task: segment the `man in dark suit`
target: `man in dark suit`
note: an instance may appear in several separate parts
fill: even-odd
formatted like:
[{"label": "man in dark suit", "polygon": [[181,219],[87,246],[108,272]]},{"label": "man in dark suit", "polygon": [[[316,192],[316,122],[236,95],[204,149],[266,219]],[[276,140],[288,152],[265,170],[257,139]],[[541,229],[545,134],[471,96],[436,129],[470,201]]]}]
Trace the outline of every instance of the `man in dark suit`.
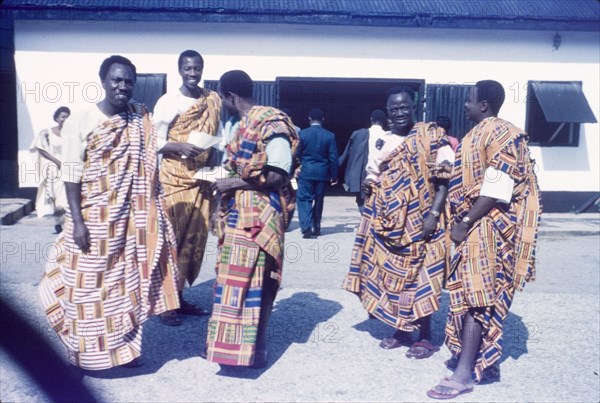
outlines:
[{"label": "man in dark suit", "polygon": [[315,108],[309,112],[310,127],[300,131],[300,145],[298,156],[301,162],[301,169],[298,180],[297,205],[301,230],[305,239],[320,235],[324,196],[327,183],[333,185],[337,184],[338,176],[338,153],[334,134],[323,128],[324,114],[322,110]]},{"label": "man in dark suit", "polygon": [[365,128],[354,131],[351,136],[342,155],[339,157],[339,165],[341,169],[345,164],[344,179],[344,187],[346,191],[356,195],[356,202],[361,214],[363,209],[365,198],[365,193],[364,189],[361,185],[366,177],[366,168],[369,152],[369,139],[371,135],[379,136],[384,133],[383,127],[386,120],[386,114],[382,110],[379,109],[372,111],[370,121],[372,126],[368,129]]}]

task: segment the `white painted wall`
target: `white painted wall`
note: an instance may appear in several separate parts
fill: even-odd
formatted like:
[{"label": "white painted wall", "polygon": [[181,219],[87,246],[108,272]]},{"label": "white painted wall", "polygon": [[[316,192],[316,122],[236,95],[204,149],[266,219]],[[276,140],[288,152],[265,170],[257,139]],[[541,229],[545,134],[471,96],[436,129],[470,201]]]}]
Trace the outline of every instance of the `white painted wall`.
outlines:
[{"label": "white painted wall", "polygon": [[[196,49],[205,59],[204,79],[217,80],[224,71],[243,68],[254,80],[273,80],[278,76],[323,77],[398,78],[425,79],[427,83],[469,83],[490,78],[503,83],[508,97],[499,115],[521,127],[525,125],[525,102],[527,82],[533,80],[582,81],[584,92],[596,116],[600,119],[600,39],[597,33],[561,32],[562,44],[557,52],[552,47],[554,31],[499,31],[382,28],[323,26],[192,23],[82,22],[15,21],[15,40],[17,76],[19,82],[18,109],[19,149],[26,150],[37,132],[51,124],[53,111],[62,104],[76,110],[79,103],[101,100],[100,86],[97,71],[102,60],[112,54],[122,54],[132,59],[140,73],[168,73],[168,91],[175,90],[180,84],[176,63],[178,54],[184,49]],[[547,191],[600,191],[600,132],[598,124],[583,124],[579,147],[532,148],[532,153],[540,165],[540,187]]]}]

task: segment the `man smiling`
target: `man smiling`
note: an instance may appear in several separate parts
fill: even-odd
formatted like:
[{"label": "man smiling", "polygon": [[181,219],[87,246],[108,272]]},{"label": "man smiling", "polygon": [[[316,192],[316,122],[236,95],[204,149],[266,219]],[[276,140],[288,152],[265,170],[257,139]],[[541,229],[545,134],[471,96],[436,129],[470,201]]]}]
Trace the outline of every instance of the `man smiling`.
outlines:
[{"label": "man smiling", "polygon": [[50,323],[67,349],[71,363],[84,369],[99,370],[121,365],[137,366],[141,355],[142,325],[149,316],[177,308],[175,249],[175,238],[162,210],[162,194],[157,179],[157,164],[156,143],[148,113],[142,104],[130,103],[136,79],[136,67],[123,56],[111,56],[102,63],[99,74],[106,96],[102,101],[75,112],[62,128],[65,141],[63,157],[63,172],[69,208],[67,212],[65,230],[60,234],[53,250],[57,253],[48,263],[40,285],[41,300]]},{"label": "man smiling", "polygon": [[187,50],[180,54],[178,61],[178,69],[183,83],[177,92],[166,94],[158,100],[155,109],[154,119],[157,131],[159,152],[163,155],[160,178],[164,188],[167,215],[174,228],[177,239],[178,264],[179,270],[178,289],[181,307],[178,311],[160,315],[164,324],[174,326],[182,324],[178,314],[191,315],[204,315],[209,313],[182,299],[186,280],[191,286],[199,274],[208,236],[212,197],[209,182],[192,178],[199,169],[205,167],[210,156],[210,150],[204,150],[188,142],[191,131],[196,131],[215,136],[219,128],[221,108],[221,101],[217,93],[199,87],[204,65],[202,56],[197,51]]},{"label": "man smiling", "polygon": [[[447,180],[449,169],[443,170],[443,162],[448,162],[445,166],[449,168],[454,156],[443,130],[434,123],[414,122],[415,103],[413,90],[409,87],[397,86],[388,91],[387,110],[394,127],[392,133],[382,138],[385,142],[380,149],[381,155],[375,158],[366,180],[372,194],[367,198],[353,249],[351,265],[343,286],[347,290],[358,295],[369,315],[382,321],[396,329],[395,333],[381,342],[379,346],[387,350],[407,345],[411,346],[406,354],[408,358],[422,359],[430,357],[438,348],[431,344],[430,316],[439,308],[445,263],[445,244],[444,240],[445,222],[444,206],[447,193]],[[418,341],[410,343],[410,333],[414,330],[419,330]]]}]

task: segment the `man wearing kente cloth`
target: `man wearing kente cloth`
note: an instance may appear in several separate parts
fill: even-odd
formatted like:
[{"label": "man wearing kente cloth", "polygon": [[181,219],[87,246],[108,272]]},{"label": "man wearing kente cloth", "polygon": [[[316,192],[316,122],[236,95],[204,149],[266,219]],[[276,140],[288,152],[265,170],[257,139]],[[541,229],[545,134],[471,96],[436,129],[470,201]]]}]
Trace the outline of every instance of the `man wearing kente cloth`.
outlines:
[{"label": "man wearing kente cloth", "polygon": [[450,302],[445,342],[454,357],[445,364],[455,371],[427,393],[431,398],[448,399],[473,391],[473,383],[485,383],[499,379],[499,369],[494,364],[501,358],[503,327],[515,293],[535,277],[535,250],[541,211],[540,194],[534,168],[534,162],[530,156],[525,132],[497,116],[505,97],[504,89],[497,81],[484,80],[472,87],[464,107],[468,118],[478,124],[463,139],[457,150],[457,156],[450,185],[449,201],[452,209],[452,221],[451,238],[456,246],[447,287],[450,293]]},{"label": "man wearing kente cloth", "polygon": [[[342,288],[358,295],[363,306],[371,316],[380,320],[396,329],[395,333],[381,342],[380,346],[385,349],[391,349],[410,344],[406,357],[420,359],[429,357],[439,349],[431,344],[431,316],[439,307],[446,262],[445,235],[445,216],[444,208],[447,192],[447,183],[454,157],[443,130],[434,123],[414,123],[414,91],[407,87],[394,87],[388,93],[387,109],[394,126],[392,133],[382,138],[380,163],[374,175],[372,170],[366,180],[371,190],[371,194],[366,201],[351,257],[351,265]],[[418,340],[413,344],[409,333],[419,329]]]},{"label": "man wearing kente cloth", "polygon": [[136,67],[123,56],[110,56],[100,66],[100,78],[106,94],[104,100],[73,113],[62,129],[64,140],[62,168],[68,202],[65,227],[54,247],[55,254],[47,265],[40,286],[41,301],[51,325],[65,346],[71,363],[84,369],[99,370],[121,365],[138,366],[142,342],[142,325],[149,316],[178,308],[176,289],[175,235],[162,209],[162,192],[158,178],[156,140],[148,113],[142,104],[130,103],[136,78]]},{"label": "man wearing kente cloth", "polygon": [[287,115],[275,108],[255,105],[253,98],[253,81],[244,71],[234,70],[226,73],[221,77],[219,90],[224,106],[230,114],[239,118],[238,129],[227,149],[228,159],[225,165],[232,177],[217,180],[214,187],[221,195],[216,226],[219,238],[214,301],[212,315],[208,324],[206,359],[227,366],[239,366],[264,367],[267,363],[266,337],[269,320],[275,296],[281,282],[285,228],[292,211],[294,199],[290,187],[290,178],[297,163],[291,160],[298,146],[299,139],[293,124]]},{"label": "man wearing kente cloth", "polygon": [[174,94],[168,93],[159,99],[155,107],[154,120],[157,132],[159,153],[163,156],[159,176],[165,192],[166,211],[176,233],[179,271],[178,289],[181,306],[178,310],[161,315],[162,322],[171,326],[182,325],[178,314],[193,315],[205,315],[209,313],[184,300],[183,291],[186,280],[191,286],[198,276],[203,259],[208,235],[212,198],[209,182],[192,178],[200,168],[206,167],[210,154],[210,149],[203,149],[187,142],[192,131],[202,132],[212,136],[216,135],[220,125],[221,101],[216,92],[210,91],[198,86],[203,72],[203,59],[197,51],[187,50],[180,54],[178,61],[179,73],[182,79],[182,85]]}]

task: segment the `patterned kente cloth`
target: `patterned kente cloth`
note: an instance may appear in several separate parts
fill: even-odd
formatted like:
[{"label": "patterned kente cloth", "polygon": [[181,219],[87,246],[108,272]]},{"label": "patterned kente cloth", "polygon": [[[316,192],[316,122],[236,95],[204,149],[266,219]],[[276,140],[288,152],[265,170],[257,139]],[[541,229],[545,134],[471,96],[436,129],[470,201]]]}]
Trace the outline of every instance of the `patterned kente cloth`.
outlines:
[{"label": "patterned kente cloth", "polygon": [[417,328],[416,320],[431,314],[438,310],[446,264],[445,231],[445,213],[440,218],[438,228],[431,241],[425,243],[422,226],[424,219],[428,214],[434,198],[434,178],[427,163],[435,163],[438,149],[448,143],[443,129],[439,128],[433,123],[416,123],[404,142],[383,161],[380,178],[381,183],[366,202],[352,252],[350,269],[344,281],[343,288],[358,295],[365,309],[378,319],[400,330],[411,331]]},{"label": "patterned kente cloth", "polygon": [[447,287],[450,293],[450,308],[446,328],[446,344],[455,356],[460,355],[462,327],[465,315],[470,307],[482,307],[486,313],[476,315],[475,319],[483,325],[483,338],[474,369],[474,378],[479,382],[483,370],[492,365],[500,358],[502,350],[502,328],[516,290],[522,289],[525,283],[535,278],[535,251],[538,227],[541,215],[540,195],[534,168],[534,161],[530,158],[526,134],[510,123],[499,118],[491,117],[482,121],[466,135],[458,149],[449,196],[455,224],[460,222],[472,207],[479,194],[487,167],[493,167],[508,174],[515,182],[511,204],[497,203],[487,215],[473,225],[465,241],[457,246]]},{"label": "patterned kente cloth", "polygon": [[173,231],[164,214],[161,203],[162,196],[157,169],[156,141],[147,113],[141,104],[131,104],[128,111],[109,118],[89,134],[83,169],[81,197],[82,214],[91,237],[91,248],[88,254],[82,253],[72,239],[73,225],[71,213],[67,211],[66,228],[59,236],[54,249],[55,255],[47,265],[39,290],[43,306],[50,323],[66,347],[70,361],[81,368],[93,370],[108,369],[131,361],[141,355],[142,324],[149,316],[177,308],[179,304],[175,286],[177,272],[175,260],[175,240]]},{"label": "patterned kente cloth", "polygon": [[[194,158],[173,158],[166,154],[161,163],[160,178],[165,194],[166,211],[175,231],[177,242],[178,265],[181,281],[186,281],[192,285],[199,273],[204,255],[209,229],[212,198],[209,182],[194,179],[193,175],[201,168],[205,166],[210,155],[210,150],[206,150]],[[202,95],[194,105],[183,114],[177,116],[170,124],[168,134],[168,141],[175,142],[187,142],[189,135],[191,131],[199,131],[215,136],[219,126],[221,106],[221,100],[217,93],[202,88]]]},{"label": "patterned kente cloth", "polygon": [[[252,365],[254,361],[256,338],[261,308],[263,282],[265,274],[280,283],[283,263],[284,231],[290,201],[287,186],[276,191],[236,190],[234,194],[224,195],[221,204],[224,208],[220,212],[219,254],[217,258],[215,293],[212,315],[208,327],[207,346],[208,360],[222,364],[244,366]],[[292,155],[297,150],[298,138],[292,122],[283,112],[270,107],[254,106],[241,121],[238,133],[228,147],[231,155],[226,167],[250,183],[262,183],[266,181],[267,167],[266,142],[276,134],[285,136],[291,143]],[[265,265],[266,260],[271,260],[275,264]]]}]

